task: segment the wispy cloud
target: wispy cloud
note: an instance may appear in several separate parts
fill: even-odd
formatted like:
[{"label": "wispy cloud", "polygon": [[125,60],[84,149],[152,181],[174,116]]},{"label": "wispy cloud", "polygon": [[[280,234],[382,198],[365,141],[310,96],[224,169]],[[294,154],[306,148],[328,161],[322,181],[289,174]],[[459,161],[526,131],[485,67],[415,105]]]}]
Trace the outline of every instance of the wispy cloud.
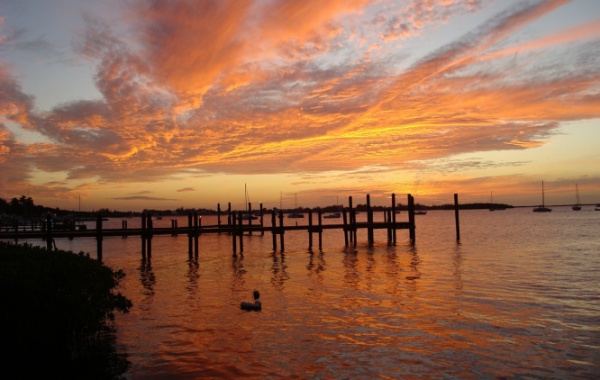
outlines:
[{"label": "wispy cloud", "polygon": [[177,192],[191,192],[196,190],[195,188],[189,187],[185,187],[187,188],[178,189]]}]

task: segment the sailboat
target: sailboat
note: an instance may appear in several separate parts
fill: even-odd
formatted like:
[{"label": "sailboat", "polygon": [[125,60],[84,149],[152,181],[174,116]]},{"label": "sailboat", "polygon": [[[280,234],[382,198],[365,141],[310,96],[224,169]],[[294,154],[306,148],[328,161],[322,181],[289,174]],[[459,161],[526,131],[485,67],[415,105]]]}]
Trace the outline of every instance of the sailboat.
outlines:
[{"label": "sailboat", "polygon": [[[341,217],[341,213],[337,211],[333,212],[322,217],[325,218],[329,218],[327,219],[335,218],[339,218]],[[336,197],[336,208],[340,208],[339,201],[339,197]]]},{"label": "sailboat", "polygon": [[245,185],[245,201],[246,211],[243,215],[242,213],[242,219],[245,220],[254,220],[258,219],[258,217],[254,215],[251,214],[249,208],[250,201],[249,200],[249,196],[246,184]]},{"label": "sailboat", "polygon": [[503,210],[507,210],[506,209],[504,206],[496,205],[493,202],[493,194],[491,191],[491,198],[490,202],[491,206],[490,205],[489,211]]},{"label": "sailboat", "polygon": [[[295,211],[289,214],[288,213],[288,218],[304,218],[304,214]],[[295,209],[297,209],[297,194],[295,194]]]},{"label": "sailboat", "polygon": [[572,210],[575,211],[580,211],[581,209],[580,200],[579,196],[578,187],[576,183],[576,204],[572,206]]},{"label": "sailboat", "polygon": [[552,210],[552,209],[545,207],[544,190],[544,183],[542,180],[542,205],[533,209],[533,212],[551,212]]}]

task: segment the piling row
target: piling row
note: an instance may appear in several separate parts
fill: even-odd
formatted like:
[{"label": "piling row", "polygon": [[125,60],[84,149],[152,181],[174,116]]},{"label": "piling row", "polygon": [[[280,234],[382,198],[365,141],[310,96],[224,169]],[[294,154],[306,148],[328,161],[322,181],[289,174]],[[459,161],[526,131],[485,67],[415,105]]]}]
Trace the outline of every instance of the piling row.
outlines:
[{"label": "piling row", "polygon": [[[95,230],[89,231],[85,229],[65,231],[54,230],[49,216],[42,231],[22,232],[17,229],[13,232],[0,232],[0,239],[45,238],[47,250],[55,248],[54,238],[65,237],[95,237],[97,242],[97,258],[102,261],[102,245],[104,236],[120,236],[124,238],[135,236],[141,236],[141,253],[144,258],[152,258],[152,236],[169,234],[175,236],[185,233],[188,238],[188,255],[198,257],[199,253],[199,236],[205,233],[225,233],[231,235],[233,256],[244,251],[244,237],[259,233],[263,235],[267,232],[271,232],[273,252],[279,248],[283,252],[285,248],[285,231],[306,231],[308,235],[308,249],[312,252],[314,241],[314,233],[318,236],[318,249],[322,251],[323,237],[323,230],[328,229],[342,230],[344,235],[344,243],[346,247],[357,245],[357,230],[366,229],[369,246],[374,244],[374,230],[386,228],[388,245],[396,245],[397,229],[408,229],[410,241],[414,245],[416,238],[414,196],[407,194],[408,222],[397,222],[397,211],[395,194],[392,194],[391,207],[384,211],[384,222],[374,222],[373,211],[368,194],[366,200],[367,221],[358,223],[356,217],[357,212],[353,205],[353,197],[348,198],[348,207],[342,210],[342,224],[322,224],[323,215],[320,208],[316,210],[316,225],[313,220],[313,211],[309,209],[307,225],[284,226],[284,213],[280,210],[272,210],[271,215],[271,227],[265,226],[263,208],[260,203],[259,216],[254,217],[250,203],[246,211],[233,211],[229,202],[227,212],[227,224],[221,224],[222,209],[219,203],[217,207],[217,225],[203,226],[201,217],[195,212],[189,213],[187,227],[179,227],[177,220],[173,219],[170,228],[154,228],[152,214],[144,212],[141,217],[141,228],[129,229],[126,220],[122,221],[121,229],[103,229],[103,220],[101,216],[97,217]],[[456,230],[457,241],[460,241],[458,195],[454,194]],[[253,225],[253,218],[258,219]]]}]

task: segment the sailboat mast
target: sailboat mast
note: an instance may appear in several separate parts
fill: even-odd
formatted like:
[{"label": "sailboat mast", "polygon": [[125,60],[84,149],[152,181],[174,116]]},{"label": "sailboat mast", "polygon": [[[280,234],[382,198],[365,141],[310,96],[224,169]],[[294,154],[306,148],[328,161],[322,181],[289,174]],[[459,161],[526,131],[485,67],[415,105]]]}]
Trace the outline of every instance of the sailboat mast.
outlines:
[{"label": "sailboat mast", "polygon": [[545,202],[544,187],[544,181],[542,181],[542,207],[545,207]]}]

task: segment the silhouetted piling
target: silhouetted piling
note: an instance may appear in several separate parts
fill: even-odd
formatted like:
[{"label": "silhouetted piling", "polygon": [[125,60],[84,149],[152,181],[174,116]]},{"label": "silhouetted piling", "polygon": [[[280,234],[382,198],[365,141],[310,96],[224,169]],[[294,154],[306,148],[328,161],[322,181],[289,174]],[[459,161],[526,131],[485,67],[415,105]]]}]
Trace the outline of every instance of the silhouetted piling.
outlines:
[{"label": "silhouetted piling", "polygon": [[195,257],[198,257],[199,253],[199,244],[200,226],[201,220],[196,212],[194,212],[194,253]]},{"label": "silhouetted piling", "polygon": [[102,232],[103,225],[102,227],[103,222],[102,217],[101,215],[98,215],[96,219],[96,231],[97,253],[97,257],[98,261],[102,261],[102,257],[103,253],[102,250],[103,236]]},{"label": "silhouetted piling", "polygon": [[344,208],[342,212],[343,218],[343,225],[344,239],[345,247],[348,247],[349,245],[349,231],[347,214],[347,210]]},{"label": "silhouetted piling", "polygon": [[219,202],[217,205],[217,226],[219,230],[219,234],[220,234],[221,224],[221,207]]},{"label": "silhouetted piling", "polygon": [[232,214],[231,216],[231,211],[229,211],[229,218],[231,222],[230,224],[231,230],[232,241],[233,255],[236,256],[237,252],[237,235],[236,230],[237,232],[236,225],[236,219]]},{"label": "silhouetted piling", "polygon": [[460,232],[459,213],[459,209],[458,194],[454,193],[454,206],[455,216],[456,232],[456,236],[457,242],[460,242]]},{"label": "silhouetted piling", "polygon": [[274,209],[271,214],[272,239],[273,251],[275,252],[277,249],[277,240],[276,221],[276,212]]},{"label": "silhouetted piling", "polygon": [[308,227],[307,232],[308,230],[309,244],[309,250],[312,250],[313,244],[313,230],[312,215],[312,211],[310,208],[308,211]]},{"label": "silhouetted piling", "polygon": [[[46,222],[46,247],[48,251],[52,251],[52,239],[53,241],[52,234],[52,220],[50,215],[47,215]],[[18,227],[15,229],[18,230]]]},{"label": "silhouetted piling", "polygon": [[188,212],[188,230],[187,234],[188,238],[188,253],[189,257],[191,257],[193,253],[193,216],[191,212]]},{"label": "silhouetted piling", "polygon": [[[396,215],[396,200],[395,193],[392,193],[392,222],[395,227],[396,224],[396,220],[397,222]],[[397,243],[396,228],[393,228],[392,233],[392,240],[394,245]]]},{"label": "silhouetted piling", "polygon": [[416,234],[415,211],[415,206],[414,197],[410,194],[409,193],[407,197],[408,199],[408,206],[409,228],[409,237],[412,245],[416,242]]},{"label": "silhouetted piling", "polygon": [[367,230],[368,243],[369,247],[374,245],[374,240],[373,219],[373,211],[371,207],[370,199],[370,195],[368,193],[366,197],[367,209],[367,221],[368,225]]},{"label": "silhouetted piling", "polygon": [[285,248],[284,241],[284,234],[285,234],[283,217],[283,213],[281,210],[279,213],[279,221],[280,233],[279,231],[280,238],[280,242],[281,252],[284,252]]}]

